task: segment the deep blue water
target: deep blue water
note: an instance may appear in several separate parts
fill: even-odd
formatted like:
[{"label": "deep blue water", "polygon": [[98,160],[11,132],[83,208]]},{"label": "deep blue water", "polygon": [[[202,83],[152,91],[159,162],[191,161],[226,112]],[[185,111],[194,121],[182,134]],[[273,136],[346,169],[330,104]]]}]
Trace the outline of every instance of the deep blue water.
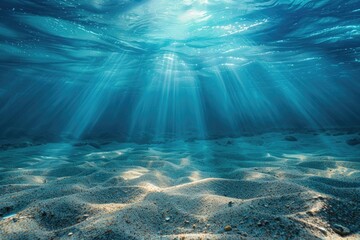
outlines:
[{"label": "deep blue water", "polygon": [[181,1],[153,0],[1,0],[0,5],[0,138],[30,137],[59,138],[113,137],[125,140],[169,138],[206,138],[216,136],[230,136],[277,129],[313,129],[358,127],[360,123],[360,0],[258,0],[246,1],[224,0],[185,0]]}]

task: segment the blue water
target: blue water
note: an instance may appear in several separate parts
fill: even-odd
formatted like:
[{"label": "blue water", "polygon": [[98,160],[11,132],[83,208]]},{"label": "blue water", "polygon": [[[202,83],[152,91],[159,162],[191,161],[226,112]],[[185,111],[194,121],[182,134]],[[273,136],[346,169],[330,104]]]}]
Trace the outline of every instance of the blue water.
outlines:
[{"label": "blue water", "polygon": [[0,4],[0,138],[32,137],[55,138],[89,138],[112,137],[126,141],[177,138],[209,138],[219,136],[239,136],[250,133],[286,129],[298,129],[350,128],[360,126],[360,0],[266,0],[254,1],[216,0],[187,0],[179,1],[157,0],[43,0],[2,0]]}]

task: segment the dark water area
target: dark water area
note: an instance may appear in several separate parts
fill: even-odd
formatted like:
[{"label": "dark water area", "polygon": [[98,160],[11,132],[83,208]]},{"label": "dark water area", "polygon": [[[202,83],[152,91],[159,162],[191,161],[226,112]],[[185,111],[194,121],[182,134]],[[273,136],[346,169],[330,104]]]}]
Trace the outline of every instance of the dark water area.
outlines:
[{"label": "dark water area", "polygon": [[210,0],[157,1],[153,0],[122,1],[118,0],[65,0],[37,1],[3,0],[0,4],[0,138],[5,139],[26,137],[51,139],[116,138],[126,141],[148,141],[165,138],[179,139],[198,138],[204,139],[219,136],[239,136],[260,132],[289,129],[297,131],[336,128],[350,129],[360,127],[360,1],[343,0],[301,1],[270,0],[254,1]]}]

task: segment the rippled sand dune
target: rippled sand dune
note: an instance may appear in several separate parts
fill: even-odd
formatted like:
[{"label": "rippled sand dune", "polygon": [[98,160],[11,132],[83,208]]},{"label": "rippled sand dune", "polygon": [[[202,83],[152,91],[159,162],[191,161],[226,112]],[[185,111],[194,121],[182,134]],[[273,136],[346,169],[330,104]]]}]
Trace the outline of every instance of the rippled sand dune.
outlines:
[{"label": "rippled sand dune", "polygon": [[272,133],[238,138],[180,141],[152,144],[119,143],[115,141],[100,141],[49,143],[3,143],[0,153],[0,239],[233,239],[360,239],[360,153],[359,132],[345,133],[337,130],[319,133]]}]

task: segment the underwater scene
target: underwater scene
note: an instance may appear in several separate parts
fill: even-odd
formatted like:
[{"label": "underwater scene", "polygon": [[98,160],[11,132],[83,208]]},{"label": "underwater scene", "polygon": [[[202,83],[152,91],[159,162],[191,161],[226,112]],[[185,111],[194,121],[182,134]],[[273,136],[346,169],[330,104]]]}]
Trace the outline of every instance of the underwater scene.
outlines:
[{"label": "underwater scene", "polygon": [[69,0],[0,0],[0,240],[118,239],[122,240],[293,239],[360,239],[360,0]]}]

